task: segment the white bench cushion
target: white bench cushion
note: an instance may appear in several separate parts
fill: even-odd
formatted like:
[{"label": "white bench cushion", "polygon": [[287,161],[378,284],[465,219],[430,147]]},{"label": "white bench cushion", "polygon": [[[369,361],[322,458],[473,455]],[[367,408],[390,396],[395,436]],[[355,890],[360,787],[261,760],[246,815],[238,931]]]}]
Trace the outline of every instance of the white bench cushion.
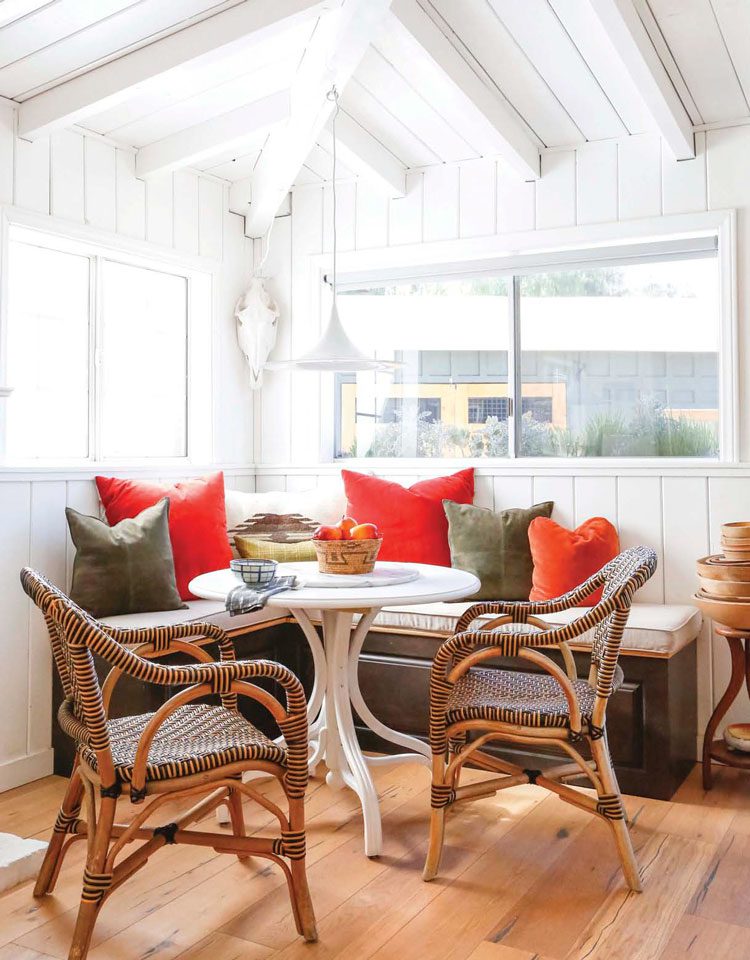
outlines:
[{"label": "white bench cushion", "polygon": [[158,626],[169,626],[197,621],[213,623],[229,631],[236,631],[258,625],[270,624],[284,619],[290,615],[288,610],[276,607],[269,607],[230,618],[222,601],[202,600],[187,601],[187,609],[114,616],[102,618],[102,622],[110,626],[127,629],[137,629]]},{"label": "white bench cushion", "polygon": [[[684,605],[633,604],[621,651],[623,655],[671,656],[696,638],[701,628],[702,616],[695,607]],[[214,623],[230,631],[272,624],[290,616],[289,609],[270,607],[231,618],[220,601],[195,600],[188,602],[187,609],[161,612],[124,615],[104,618],[102,622],[115,627],[136,628],[171,625],[199,621]],[[469,607],[470,603],[433,603],[428,604],[387,608],[380,613],[373,624],[376,629],[402,630],[441,638],[451,635],[461,614]],[[547,615],[550,623],[567,623],[584,613],[585,607]],[[585,636],[573,646],[586,647],[591,641]]]},{"label": "white bench cushion", "polygon": [[[686,605],[636,604],[632,607],[621,650],[623,654],[671,656],[696,638],[701,628],[702,616],[696,608]],[[403,606],[384,609],[375,620],[375,628],[401,630],[444,637],[453,634],[459,616],[472,604],[468,603],[434,603],[422,605]],[[582,615],[588,608],[577,608],[549,615],[544,619],[555,624],[567,623]],[[590,646],[590,638],[584,636],[572,646]]]}]

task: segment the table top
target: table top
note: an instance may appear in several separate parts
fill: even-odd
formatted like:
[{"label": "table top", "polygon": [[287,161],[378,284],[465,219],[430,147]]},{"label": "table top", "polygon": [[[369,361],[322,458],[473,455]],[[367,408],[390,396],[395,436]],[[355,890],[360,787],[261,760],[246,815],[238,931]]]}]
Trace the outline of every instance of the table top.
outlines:
[{"label": "table top", "polygon": [[[275,594],[268,598],[267,606],[291,609],[362,609],[409,604],[417,604],[469,598],[479,590],[480,582],[474,574],[461,570],[424,564],[413,564],[378,562],[377,568],[406,568],[418,572],[419,577],[406,583],[373,587],[304,587]],[[239,582],[231,570],[225,569],[200,575],[189,583],[190,592],[201,599],[224,600],[228,594]],[[307,563],[279,564],[276,573],[280,576],[299,573],[304,568],[309,568],[311,573],[317,572],[317,561]]]}]

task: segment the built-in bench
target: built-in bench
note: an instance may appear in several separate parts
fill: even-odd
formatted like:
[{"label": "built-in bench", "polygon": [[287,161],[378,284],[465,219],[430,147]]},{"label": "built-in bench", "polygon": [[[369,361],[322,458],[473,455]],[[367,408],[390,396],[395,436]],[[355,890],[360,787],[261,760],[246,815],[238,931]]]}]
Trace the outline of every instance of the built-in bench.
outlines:
[{"label": "built-in bench", "polygon": [[[620,655],[626,682],[612,697],[608,713],[609,739],[621,787],[625,792],[664,799],[670,798],[695,761],[696,709],[696,662],[695,641],[701,626],[701,615],[691,606],[635,603],[632,609]],[[372,711],[390,726],[426,739],[427,733],[429,670],[438,644],[454,631],[456,621],[469,603],[439,603],[409,607],[394,607],[381,612],[370,631],[360,661],[360,686]],[[304,636],[289,611],[274,607],[230,619],[220,602],[196,600],[183,610],[107,618],[107,624],[129,628],[207,620],[222,626],[234,636],[240,657],[270,657],[288,665],[301,677],[309,692],[312,684],[312,663]],[[157,707],[165,695],[161,690],[132,683],[125,686],[118,700],[118,712],[143,712]],[[73,757],[68,742],[56,732],[54,736],[56,772],[65,773]],[[588,674],[589,650],[586,638],[572,646],[580,677]],[[359,732],[364,747],[384,750],[393,749],[363,727]],[[581,608],[548,616],[550,622],[564,622],[582,614]],[[524,755],[530,765],[544,765],[545,754]],[[518,661],[497,661],[498,666],[517,670]],[[263,724],[263,717],[253,716],[254,721]]]}]

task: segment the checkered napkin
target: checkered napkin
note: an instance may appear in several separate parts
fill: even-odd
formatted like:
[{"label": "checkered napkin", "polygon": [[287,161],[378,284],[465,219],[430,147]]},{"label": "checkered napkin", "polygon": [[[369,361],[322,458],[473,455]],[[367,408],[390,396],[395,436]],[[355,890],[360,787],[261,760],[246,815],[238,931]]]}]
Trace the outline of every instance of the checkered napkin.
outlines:
[{"label": "checkered napkin", "polygon": [[296,586],[296,576],[286,576],[276,578],[264,586],[258,587],[242,584],[231,590],[226,599],[226,609],[232,617],[254,611],[264,607],[268,598],[277,593],[292,589]]}]

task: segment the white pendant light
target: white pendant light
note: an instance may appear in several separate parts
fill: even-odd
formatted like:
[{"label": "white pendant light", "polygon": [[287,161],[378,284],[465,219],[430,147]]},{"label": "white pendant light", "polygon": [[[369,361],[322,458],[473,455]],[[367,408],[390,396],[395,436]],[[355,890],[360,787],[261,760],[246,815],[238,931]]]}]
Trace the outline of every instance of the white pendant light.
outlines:
[{"label": "white pendant light", "polygon": [[353,343],[342,326],[337,305],[337,207],[336,184],[337,162],[336,127],[336,118],[339,112],[338,93],[334,86],[328,94],[328,99],[334,101],[335,107],[332,121],[333,161],[332,169],[333,257],[331,285],[333,300],[330,317],[326,329],[317,344],[309,351],[290,363],[293,367],[309,370],[341,372],[391,370],[404,365],[395,361],[386,361],[367,356]]}]

